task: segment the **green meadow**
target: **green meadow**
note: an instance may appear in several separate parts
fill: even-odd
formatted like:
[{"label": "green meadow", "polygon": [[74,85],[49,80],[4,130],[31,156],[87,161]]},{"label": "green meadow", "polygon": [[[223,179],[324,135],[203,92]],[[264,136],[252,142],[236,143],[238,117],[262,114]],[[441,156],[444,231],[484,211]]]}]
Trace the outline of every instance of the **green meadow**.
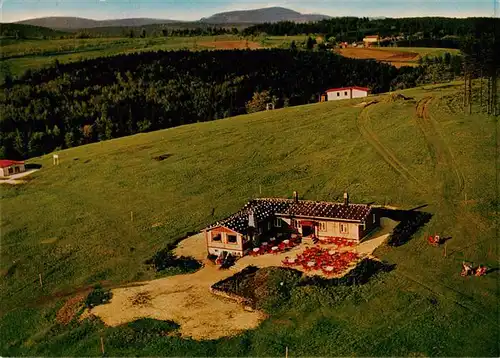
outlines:
[{"label": "green meadow", "polygon": [[[4,356],[100,356],[100,337],[104,338],[107,356],[282,356],[288,346],[290,356],[499,356],[498,186],[497,175],[498,121],[484,114],[464,115],[460,107],[461,83],[401,91],[412,100],[396,100],[385,96],[371,97],[379,102],[364,108],[359,106],[363,99],[311,104],[190,125],[91,144],[58,152],[61,165],[52,166],[52,154],[28,160],[42,166],[25,184],[1,187],[1,204],[0,353]],[[384,204],[407,209],[418,207],[433,214],[432,220],[402,247],[381,246],[374,255],[396,267],[393,271],[380,274],[365,285],[350,288],[305,286],[292,289],[290,302],[275,310],[261,326],[237,336],[208,341],[197,341],[176,336],[135,333],[128,327],[107,328],[98,320],[74,321],[66,327],[57,323],[54,316],[63,303],[81,290],[99,282],[108,287],[159,277],[142,262],[187,232],[197,230],[236,211],[251,198],[258,196],[290,197],[295,190],[304,199],[336,201],[348,190],[352,202]],[[459,276],[463,259],[495,269],[483,278]],[[429,246],[424,236],[436,233],[448,238],[446,250]],[[168,153],[166,160],[158,161],[152,158]]]},{"label": "green meadow", "polygon": [[[231,35],[220,35],[218,36],[178,37],[125,38],[115,37],[80,39],[73,39],[23,40],[2,42],[0,49],[0,74],[2,78],[8,73],[14,76],[20,76],[27,70],[33,70],[52,65],[56,60],[62,63],[74,62],[82,60],[128,53],[165,50],[207,50],[213,47],[202,43],[210,43],[220,41],[246,41],[243,37]],[[254,41],[263,47],[274,47],[287,46],[292,40],[303,41],[307,37],[301,36],[271,36],[269,37],[249,37],[248,41]]]}]

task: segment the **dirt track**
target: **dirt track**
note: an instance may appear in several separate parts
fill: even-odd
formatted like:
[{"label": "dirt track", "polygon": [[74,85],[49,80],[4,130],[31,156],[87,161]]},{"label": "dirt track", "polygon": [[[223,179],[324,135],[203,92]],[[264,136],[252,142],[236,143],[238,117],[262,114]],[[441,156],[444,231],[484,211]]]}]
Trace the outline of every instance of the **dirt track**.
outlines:
[{"label": "dirt track", "polygon": [[357,122],[358,128],[364,137],[370,144],[389,165],[404,178],[408,181],[412,181],[418,184],[418,179],[411,173],[409,169],[400,162],[390,148],[382,144],[374,132],[369,128],[368,123],[370,119],[368,114],[369,106],[366,106],[361,112],[358,117]]},{"label": "dirt track", "polygon": [[[416,120],[426,140],[429,152],[436,168],[443,176],[444,180],[449,182],[449,187],[453,187],[455,192],[454,194],[459,194],[464,190],[465,184],[465,180],[463,174],[454,162],[452,154],[450,150],[437,130],[435,121],[431,116],[429,112],[429,106],[433,99],[432,97],[425,97],[417,103],[416,110]],[[455,175],[448,175],[451,171]]]},{"label": "dirt track", "polygon": [[[222,270],[210,263],[206,263],[203,268],[192,274],[178,275],[140,283],[133,287],[125,287],[112,290],[113,296],[111,303],[95,307],[91,313],[98,316],[109,326],[116,326],[143,317],[174,321],[180,325],[180,332],[182,336],[197,339],[215,339],[236,334],[244,330],[251,329],[259,325],[267,316],[259,311],[249,312],[236,302],[218,297],[210,293],[209,289],[211,285],[218,281],[233,275],[234,271]],[[195,235],[183,241],[176,251],[176,255],[190,255],[200,260],[204,260],[206,253],[205,241],[203,235]],[[141,294],[151,297],[148,302],[138,305],[131,302]]]}]

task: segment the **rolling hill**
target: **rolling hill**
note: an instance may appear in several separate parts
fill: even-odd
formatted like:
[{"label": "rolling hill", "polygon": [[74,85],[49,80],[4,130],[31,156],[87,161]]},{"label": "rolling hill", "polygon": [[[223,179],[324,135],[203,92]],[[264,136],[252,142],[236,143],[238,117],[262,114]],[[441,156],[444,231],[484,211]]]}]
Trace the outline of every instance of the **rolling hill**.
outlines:
[{"label": "rolling hill", "polygon": [[[370,97],[371,105],[363,106],[363,99],[329,102],[269,111],[131,136],[59,151],[60,165],[52,166],[52,154],[30,159],[29,163],[43,165],[24,185],[2,187],[2,247],[0,265],[0,353],[4,356],[89,356],[99,354],[101,336],[108,356],[281,356],[286,346],[293,356],[499,356],[498,291],[498,269],[483,277],[460,277],[461,262],[465,260],[495,268],[498,264],[498,244],[495,228],[498,201],[495,163],[497,122],[483,114],[464,115],[461,109],[460,82],[401,91],[411,99],[385,95]],[[417,207],[434,215],[431,221],[406,244],[395,248],[382,245],[374,255],[395,268],[363,285],[344,287],[329,285],[299,287],[290,292],[288,304],[274,308],[268,318],[256,329],[218,340],[197,341],[145,327],[135,331],[132,326],[106,327],[99,319],[73,320],[66,326],[56,322],[66,303],[99,281],[108,288],[158,277],[142,262],[188,231],[198,230],[240,208],[249,198],[257,196],[290,197],[294,190],[304,199],[338,201],[347,190],[352,202],[384,204],[409,209]],[[424,237],[431,232],[447,238],[446,250],[429,246]]]},{"label": "rolling hill", "polygon": [[24,24],[44,27],[61,30],[70,30],[91,28],[134,27],[140,27],[149,25],[168,24],[184,24],[183,27],[203,26],[203,24],[208,24],[226,26],[230,24],[235,26],[243,24],[247,25],[260,23],[284,21],[305,22],[322,20],[330,17],[326,15],[312,14],[304,14],[288,9],[280,7],[270,7],[253,10],[247,10],[226,12],[215,14],[207,18],[203,18],[198,21],[190,22],[165,19],[139,18],[103,20],[97,20],[75,17],[44,17],[20,21],[16,24]]},{"label": "rolling hill", "polygon": [[19,24],[25,24],[63,30],[105,27],[133,27],[144,26],[154,24],[166,24],[179,22],[175,20],[162,19],[142,18],[114,19],[110,20],[97,20],[75,17],[44,17],[40,18],[30,19],[17,22]]},{"label": "rolling hill", "polygon": [[19,38],[23,39],[24,38],[54,38],[58,37],[69,34],[66,32],[45,27],[25,24],[7,23],[0,23],[0,36],[4,37]]},{"label": "rolling hill", "polygon": [[301,22],[316,21],[329,18],[331,16],[316,14],[302,14],[296,11],[280,7],[267,7],[269,8],[264,8],[252,10],[245,10],[224,12],[215,14],[207,18],[203,18],[199,21],[203,22],[217,24],[230,23],[260,23],[286,21]]}]

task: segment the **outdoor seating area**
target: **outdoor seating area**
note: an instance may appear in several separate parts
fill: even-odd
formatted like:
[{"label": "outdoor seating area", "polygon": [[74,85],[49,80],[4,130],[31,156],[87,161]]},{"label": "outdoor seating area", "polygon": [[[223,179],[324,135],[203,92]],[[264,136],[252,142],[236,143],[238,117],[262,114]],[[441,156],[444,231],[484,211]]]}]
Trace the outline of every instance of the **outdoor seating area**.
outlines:
[{"label": "outdoor seating area", "polygon": [[251,250],[250,253],[251,256],[257,256],[267,254],[276,254],[284,252],[298,245],[301,240],[299,236],[295,234],[293,234],[288,238],[283,237],[279,238],[272,237],[267,241],[262,242],[259,247],[256,247]]},{"label": "outdoor seating area", "polygon": [[360,257],[357,253],[349,251],[345,252],[339,252],[332,250],[323,249],[318,247],[311,247],[313,248],[308,248],[302,253],[293,258],[286,257],[282,262],[283,266],[294,267],[301,267],[306,271],[321,271],[327,275],[333,275],[340,274],[352,264],[358,261]]},{"label": "outdoor seating area", "polygon": [[329,245],[333,244],[337,246],[337,248],[348,247],[352,247],[356,245],[356,244],[353,240],[349,240],[345,238],[341,237],[320,237],[322,238],[318,238],[320,244]]}]

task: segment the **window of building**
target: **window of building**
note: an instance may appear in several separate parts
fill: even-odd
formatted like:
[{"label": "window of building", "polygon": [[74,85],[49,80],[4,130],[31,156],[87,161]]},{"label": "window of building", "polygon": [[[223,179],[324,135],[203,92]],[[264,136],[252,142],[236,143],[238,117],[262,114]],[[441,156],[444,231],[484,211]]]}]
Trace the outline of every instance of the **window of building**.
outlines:
[{"label": "window of building", "polygon": [[233,244],[237,243],[237,236],[235,235],[227,235],[227,239],[228,243],[232,243]]},{"label": "window of building", "polygon": [[319,222],[319,231],[326,232],[327,230],[327,223],[325,222]]},{"label": "window of building", "polygon": [[348,95],[347,91],[345,91],[344,94],[346,97]]},{"label": "window of building", "polygon": [[221,241],[221,234],[219,233],[212,233],[212,241],[216,241],[219,242]]},{"label": "window of building", "polygon": [[274,220],[274,226],[277,227],[282,227],[282,220],[278,218],[277,218],[275,219]]},{"label": "window of building", "polygon": [[12,174],[13,172],[13,168],[11,167],[10,166],[8,170],[9,174]]},{"label": "window of building", "polygon": [[360,226],[361,230],[364,231],[365,231],[366,228],[365,223],[362,223]]},{"label": "window of building", "polygon": [[348,232],[348,224],[346,224],[340,223],[340,233],[345,234],[349,233]]},{"label": "window of building", "polygon": [[297,228],[297,221],[293,219],[291,221],[291,225],[293,228]]},{"label": "window of building", "polygon": [[20,168],[19,167],[15,167],[15,173],[19,173],[20,172]]},{"label": "window of building", "polygon": [[340,96],[340,92],[337,92],[337,96]]}]

